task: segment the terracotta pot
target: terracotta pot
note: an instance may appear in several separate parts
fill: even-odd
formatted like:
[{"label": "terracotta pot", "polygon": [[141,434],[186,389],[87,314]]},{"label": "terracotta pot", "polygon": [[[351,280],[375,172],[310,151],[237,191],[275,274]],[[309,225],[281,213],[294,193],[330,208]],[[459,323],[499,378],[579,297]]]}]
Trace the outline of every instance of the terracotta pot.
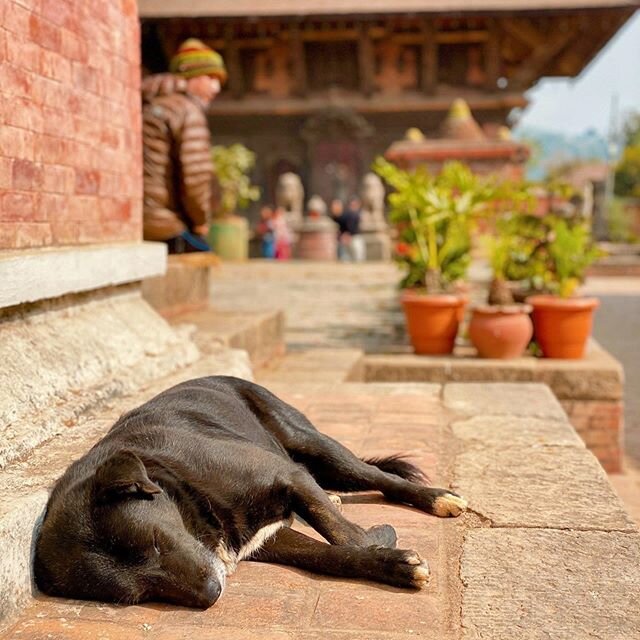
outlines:
[{"label": "terracotta pot", "polygon": [[483,305],[474,308],[469,328],[469,336],[479,355],[484,358],[512,359],[522,356],[533,334],[533,325],[530,317],[531,307],[527,305],[514,305]]},{"label": "terracotta pot", "polygon": [[543,353],[544,357],[552,358],[579,359],[583,357],[586,343],[591,333],[594,310],[599,306],[599,300],[595,298],[562,298],[551,295],[537,295],[527,298],[527,303],[533,307],[533,319],[535,338]]},{"label": "terracotta pot", "polygon": [[463,296],[446,294],[422,294],[408,290],[402,293],[401,301],[405,314],[408,330],[415,353],[423,355],[433,355],[450,354],[453,349],[460,322],[462,320],[467,299]]}]

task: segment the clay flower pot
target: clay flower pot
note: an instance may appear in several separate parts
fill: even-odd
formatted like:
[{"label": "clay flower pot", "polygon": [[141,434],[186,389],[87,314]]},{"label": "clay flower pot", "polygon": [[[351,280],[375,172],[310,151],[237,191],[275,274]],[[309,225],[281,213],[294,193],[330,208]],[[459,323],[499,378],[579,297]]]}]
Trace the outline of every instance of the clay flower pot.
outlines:
[{"label": "clay flower pot", "polygon": [[511,304],[513,305],[482,305],[474,308],[469,328],[469,336],[480,357],[487,358],[510,359],[522,356],[533,334],[533,325],[529,315],[532,308],[528,305]]},{"label": "clay flower pot", "polygon": [[409,334],[415,353],[423,355],[435,355],[450,354],[453,349],[459,325],[464,315],[464,310],[467,300],[464,296],[445,294],[428,294],[407,290],[402,293],[401,301],[405,314]]},{"label": "clay flower pot", "polygon": [[579,359],[583,357],[587,340],[591,334],[594,310],[599,306],[599,300],[595,298],[562,298],[551,295],[536,295],[527,298],[527,303],[533,307],[533,320],[535,337],[545,357],[552,358]]}]

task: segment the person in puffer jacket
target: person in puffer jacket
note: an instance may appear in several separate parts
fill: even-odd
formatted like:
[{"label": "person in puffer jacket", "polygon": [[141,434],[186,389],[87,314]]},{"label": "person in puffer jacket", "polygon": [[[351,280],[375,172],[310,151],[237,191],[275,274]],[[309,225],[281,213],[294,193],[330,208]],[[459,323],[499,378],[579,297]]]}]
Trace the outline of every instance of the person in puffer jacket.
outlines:
[{"label": "person in puffer jacket", "polygon": [[211,250],[206,239],[210,217],[213,172],[210,135],[205,113],[208,106],[218,93],[227,76],[222,57],[197,39],[192,38],[185,41],[171,60],[170,73],[158,74],[145,78],[142,83],[143,112],[143,155],[144,177],[143,226],[144,240],[166,241],[170,253],[180,253]]}]

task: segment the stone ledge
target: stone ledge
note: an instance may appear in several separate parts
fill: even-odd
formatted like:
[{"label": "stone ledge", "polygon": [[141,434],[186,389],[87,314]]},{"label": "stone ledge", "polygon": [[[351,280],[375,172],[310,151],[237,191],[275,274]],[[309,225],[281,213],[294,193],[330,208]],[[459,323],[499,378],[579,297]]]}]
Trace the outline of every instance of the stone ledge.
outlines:
[{"label": "stone ledge", "polygon": [[566,421],[566,415],[558,401],[548,387],[542,384],[528,383],[513,384],[505,383],[495,383],[489,384],[475,383],[457,384],[445,384],[443,397],[445,406],[456,413],[463,415],[499,416],[504,415]]},{"label": "stone ledge", "polygon": [[622,365],[595,342],[591,341],[589,352],[583,360],[562,360],[527,357],[510,360],[483,359],[470,356],[471,350],[461,349],[459,355],[446,357],[427,357],[410,354],[396,355],[367,355],[364,360],[364,380],[371,382],[535,382],[548,384],[559,399],[620,400],[623,395],[624,375]]},{"label": "stone ledge", "polygon": [[3,436],[0,442],[0,468],[29,452],[32,448],[59,433],[67,431],[84,409],[102,399],[130,391],[153,379],[167,374],[198,359],[200,353],[184,332],[176,332],[143,301],[137,288],[132,285],[112,290],[74,296],[54,308],[49,302],[37,303],[30,311],[7,317],[0,325],[0,361],[4,363],[0,373],[0,426]]},{"label": "stone ledge", "polygon": [[594,638],[602,640],[625,640],[638,637],[640,626],[640,536],[634,534],[579,531],[479,529],[467,533],[461,560],[461,576],[464,587],[462,603],[462,619],[463,637],[468,639],[513,640],[517,638],[567,640]]},{"label": "stone ledge", "polygon": [[0,252],[0,278],[2,285],[0,292],[0,308],[8,307],[106,287],[128,283],[163,274],[166,270],[167,250],[163,243],[138,242],[117,244],[71,246]]}]

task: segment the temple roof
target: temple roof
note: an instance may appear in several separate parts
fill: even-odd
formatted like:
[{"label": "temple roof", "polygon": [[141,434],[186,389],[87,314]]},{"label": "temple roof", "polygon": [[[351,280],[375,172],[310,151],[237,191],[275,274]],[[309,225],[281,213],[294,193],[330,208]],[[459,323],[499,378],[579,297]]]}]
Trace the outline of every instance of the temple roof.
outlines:
[{"label": "temple roof", "polygon": [[609,8],[630,8],[639,6],[638,0],[231,0],[138,0],[139,12],[142,18],[180,16],[187,17],[210,16],[230,17],[251,16],[295,16],[318,15],[425,13],[453,13],[516,12],[568,10]]}]

